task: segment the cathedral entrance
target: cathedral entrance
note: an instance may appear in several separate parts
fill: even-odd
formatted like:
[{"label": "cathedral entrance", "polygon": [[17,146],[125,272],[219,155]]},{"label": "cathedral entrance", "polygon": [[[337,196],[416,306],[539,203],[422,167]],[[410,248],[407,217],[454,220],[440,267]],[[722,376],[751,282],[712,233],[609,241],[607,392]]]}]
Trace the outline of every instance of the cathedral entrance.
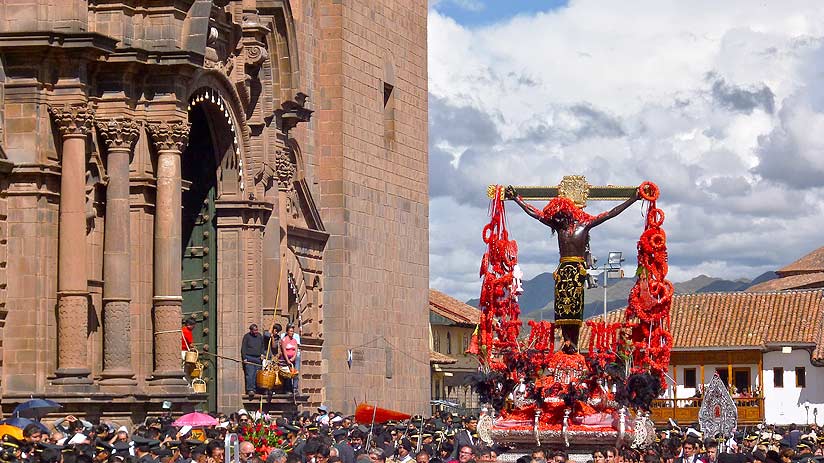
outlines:
[{"label": "cathedral entrance", "polygon": [[215,201],[217,194],[217,174],[218,162],[207,117],[202,106],[195,106],[189,113],[191,128],[188,145],[181,159],[183,185],[182,202],[182,275],[183,317],[195,320],[196,324],[193,331],[195,346],[200,353],[199,360],[202,364],[202,377],[206,384],[208,410],[215,410],[217,402],[217,374],[216,368],[217,338],[217,265]]}]

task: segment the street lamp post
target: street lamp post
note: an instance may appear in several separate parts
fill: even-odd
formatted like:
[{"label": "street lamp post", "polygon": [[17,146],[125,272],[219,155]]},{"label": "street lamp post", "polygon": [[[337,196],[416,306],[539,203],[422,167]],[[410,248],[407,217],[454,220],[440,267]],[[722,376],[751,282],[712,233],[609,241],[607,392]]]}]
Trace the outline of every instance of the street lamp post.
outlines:
[{"label": "street lamp post", "polygon": [[810,403],[808,402],[806,402],[803,404],[806,411],[806,425],[809,426],[809,415]]},{"label": "street lamp post", "polygon": [[607,294],[608,280],[611,273],[613,278],[623,278],[622,264],[624,260],[620,251],[609,251],[607,262],[603,265],[603,271],[604,279],[603,283],[604,289],[604,301],[603,310],[604,324],[607,320],[608,303],[607,305]]}]

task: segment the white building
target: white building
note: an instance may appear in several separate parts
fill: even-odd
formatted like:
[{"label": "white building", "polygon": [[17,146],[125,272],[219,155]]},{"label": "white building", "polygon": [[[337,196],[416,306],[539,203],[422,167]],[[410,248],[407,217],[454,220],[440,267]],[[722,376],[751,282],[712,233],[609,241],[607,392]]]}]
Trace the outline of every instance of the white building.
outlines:
[{"label": "white building", "polygon": [[[739,410],[739,424],[752,425],[763,421],[776,424],[804,424],[816,422],[824,426],[824,288],[808,290],[795,290],[756,292],[705,293],[674,296],[671,314],[671,328],[674,343],[670,371],[671,382],[664,396],[654,403],[653,418],[660,424],[671,418],[683,424],[696,423],[701,401],[700,392],[716,372],[730,387]],[[623,318],[623,310],[610,313],[610,323]],[[588,333],[584,331],[581,345],[585,347]]]}]

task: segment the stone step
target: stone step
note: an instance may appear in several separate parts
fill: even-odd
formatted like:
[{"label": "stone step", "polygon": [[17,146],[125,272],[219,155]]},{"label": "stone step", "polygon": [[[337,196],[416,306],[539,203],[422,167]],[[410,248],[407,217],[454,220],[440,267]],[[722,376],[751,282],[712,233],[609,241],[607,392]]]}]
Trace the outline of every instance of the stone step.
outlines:
[{"label": "stone step", "polygon": [[261,410],[265,413],[269,413],[278,417],[297,414],[301,408],[305,408],[309,400],[309,396],[298,394],[294,396],[287,393],[273,393],[270,401],[266,394],[256,394],[251,398],[245,394],[242,399],[244,408],[248,411],[254,411]]}]

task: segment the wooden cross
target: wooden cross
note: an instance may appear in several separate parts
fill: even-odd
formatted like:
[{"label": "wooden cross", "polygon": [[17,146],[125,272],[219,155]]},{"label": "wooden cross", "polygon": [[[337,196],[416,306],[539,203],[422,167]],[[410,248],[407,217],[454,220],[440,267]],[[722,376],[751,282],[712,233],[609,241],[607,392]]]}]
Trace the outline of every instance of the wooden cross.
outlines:
[{"label": "wooden cross", "polygon": [[[564,176],[558,186],[547,187],[543,186],[514,186],[516,192],[525,200],[548,200],[560,196],[571,199],[579,208],[584,208],[588,200],[597,200],[620,201],[634,197],[637,191],[637,186],[591,186],[581,174],[571,176]],[[487,190],[488,197],[493,199],[495,192],[495,185],[490,185]]]}]

